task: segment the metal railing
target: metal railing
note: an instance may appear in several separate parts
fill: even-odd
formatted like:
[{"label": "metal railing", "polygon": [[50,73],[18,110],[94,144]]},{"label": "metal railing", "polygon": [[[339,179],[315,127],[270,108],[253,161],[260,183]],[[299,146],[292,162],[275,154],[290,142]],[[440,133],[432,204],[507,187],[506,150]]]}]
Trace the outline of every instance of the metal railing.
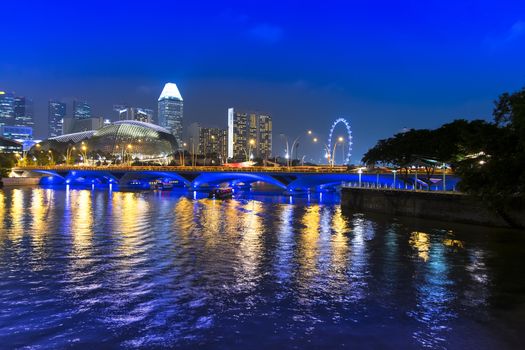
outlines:
[{"label": "metal railing", "polygon": [[144,171],[167,172],[241,172],[254,173],[258,172],[271,173],[324,173],[328,174],[333,173],[355,173],[355,171],[350,170],[346,167],[306,167],[302,166],[290,167],[266,167],[262,166],[240,167],[212,166],[126,166],[102,165],[98,166],[78,165],[54,165],[52,166],[17,166],[12,169],[16,171],[31,171],[36,170],[59,171],[110,171],[139,172]]}]

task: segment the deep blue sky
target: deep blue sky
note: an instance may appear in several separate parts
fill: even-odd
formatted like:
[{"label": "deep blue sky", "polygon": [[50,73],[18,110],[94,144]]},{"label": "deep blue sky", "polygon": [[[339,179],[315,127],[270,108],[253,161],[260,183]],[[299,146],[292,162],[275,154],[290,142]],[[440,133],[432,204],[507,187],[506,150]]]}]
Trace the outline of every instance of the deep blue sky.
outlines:
[{"label": "deep blue sky", "polygon": [[[34,98],[37,116],[37,137],[46,134],[47,100],[52,97],[69,101],[74,97],[89,100],[96,115],[110,116],[112,104],[119,103],[154,108],[164,82],[177,82],[185,101],[185,125],[198,120],[205,126],[226,126],[226,109],[231,106],[266,111],[272,114],[274,123],[274,153],[283,153],[279,135],[282,131],[294,139],[310,128],[326,139],[331,121],[341,116],[349,118],[354,131],[354,163],[379,139],[387,137],[405,127],[414,128],[435,127],[454,118],[490,118],[493,100],[503,91],[514,91],[525,86],[525,1],[329,1],[317,2],[293,1],[138,1],[134,4],[104,1],[2,1],[0,8],[0,90],[8,90]],[[305,135],[300,142],[300,151],[318,159],[321,153]]]}]

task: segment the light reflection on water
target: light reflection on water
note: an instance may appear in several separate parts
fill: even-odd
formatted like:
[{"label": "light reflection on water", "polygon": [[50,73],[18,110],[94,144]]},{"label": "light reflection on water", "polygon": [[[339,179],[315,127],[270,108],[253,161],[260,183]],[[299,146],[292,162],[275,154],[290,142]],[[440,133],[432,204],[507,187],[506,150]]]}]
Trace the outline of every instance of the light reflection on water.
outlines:
[{"label": "light reflection on water", "polygon": [[284,348],[380,347],[387,348],[505,348],[521,344],[523,323],[523,234],[512,231],[371,216],[360,213],[345,213],[327,197],[312,202],[310,197],[294,197],[291,205],[289,196],[245,194],[234,200],[211,200],[192,193],[127,192],[68,189],[35,188],[0,190],[0,343],[7,348],[22,346],[57,348],[73,345],[94,345],[128,347],[161,347]]}]

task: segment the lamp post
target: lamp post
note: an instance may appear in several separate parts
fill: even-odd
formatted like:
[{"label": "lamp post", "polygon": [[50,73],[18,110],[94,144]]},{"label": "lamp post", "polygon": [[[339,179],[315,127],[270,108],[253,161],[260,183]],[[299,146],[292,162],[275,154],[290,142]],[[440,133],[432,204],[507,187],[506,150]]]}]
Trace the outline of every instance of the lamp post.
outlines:
[{"label": "lamp post", "polygon": [[187,143],[183,143],[182,155],[181,160],[181,166],[185,166],[185,149],[187,145]]},{"label": "lamp post", "polygon": [[337,142],[334,143],[334,145],[331,157],[331,162],[332,162],[331,166],[333,167],[335,164],[335,155],[337,144],[343,141],[343,138],[341,137],[339,137],[337,141]]},{"label": "lamp post", "polygon": [[393,176],[393,186],[392,186],[395,190],[396,186],[396,176],[397,170],[393,169],[395,170],[392,170]]},{"label": "lamp post", "polygon": [[446,191],[446,168],[447,168],[445,163],[443,163],[442,168],[442,172],[443,180],[442,178],[443,186],[443,191]]},{"label": "lamp post", "polygon": [[[331,164],[331,154],[330,150],[326,144],[323,144],[325,151],[325,158],[327,158],[327,161],[330,166]],[[316,137],[314,137],[313,140],[314,143],[316,143],[318,142],[318,138]]]},{"label": "lamp post", "polygon": [[342,163],[344,166],[345,158],[345,142],[344,138],[340,136],[338,139],[338,141],[342,143]]},{"label": "lamp post", "polygon": [[66,149],[66,165],[69,165],[71,160],[72,152],[76,150],[76,148],[77,147],[73,146]]},{"label": "lamp post", "polygon": [[[293,162],[293,153],[294,149],[298,143],[300,136],[295,139],[292,143],[291,149],[290,150],[288,139],[286,135],[282,134],[281,133],[281,137],[285,139],[286,145],[286,153],[285,157],[287,160],[287,165],[289,168],[291,164],[289,163]],[[309,129],[308,134],[311,135],[312,133],[311,129],[310,131]]]},{"label": "lamp post", "polygon": [[84,142],[82,142],[81,151],[83,152],[81,152],[83,159],[83,163],[86,163],[87,161],[87,147]]},{"label": "lamp post", "polygon": [[255,145],[255,141],[254,139],[250,139],[249,142],[249,146],[248,157],[247,161],[250,160],[254,159],[253,158],[252,150],[252,146]]},{"label": "lamp post", "polygon": [[54,165],[54,159],[53,154],[51,150],[48,150],[49,157],[50,163],[50,165]]},{"label": "lamp post", "polygon": [[131,154],[132,149],[132,145],[130,144],[127,145],[128,154],[128,158],[129,166],[131,166],[132,162],[132,152]]},{"label": "lamp post", "polygon": [[362,183],[361,181],[363,169],[361,167],[359,168],[358,169],[358,185],[360,188]]},{"label": "lamp post", "polygon": [[417,190],[418,174],[418,166],[415,166],[416,171],[415,169],[414,187],[414,191]]}]

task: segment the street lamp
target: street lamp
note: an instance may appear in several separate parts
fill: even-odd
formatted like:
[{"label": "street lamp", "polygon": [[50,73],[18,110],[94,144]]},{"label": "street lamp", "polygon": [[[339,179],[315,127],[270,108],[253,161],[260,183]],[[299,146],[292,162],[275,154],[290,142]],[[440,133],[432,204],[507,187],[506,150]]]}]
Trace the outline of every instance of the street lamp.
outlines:
[{"label": "street lamp", "polygon": [[443,181],[442,179],[443,185],[443,191],[446,191],[446,171],[447,167],[445,163],[443,163],[442,167],[442,171]]},{"label": "street lamp", "polygon": [[[339,138],[338,136],[338,141],[342,143],[343,144],[342,147],[342,155],[343,157],[342,156],[343,161],[342,162],[344,166],[345,156],[345,150],[344,139],[341,135]],[[335,153],[334,156],[335,158]]]},{"label": "street lamp", "polygon": [[68,165],[70,164],[70,160],[72,155],[72,151],[75,151],[76,149],[76,147],[72,146],[74,147],[70,147],[66,149],[66,165]]},{"label": "street lamp", "polygon": [[393,169],[395,170],[392,170],[393,176],[393,187],[395,190],[396,186],[396,176],[397,170]]},{"label": "street lamp", "polygon": [[255,144],[255,140],[254,139],[250,139],[249,142],[249,159],[252,160],[253,158],[252,150],[252,146],[256,145]]},{"label": "street lamp", "polygon": [[[326,158],[329,165],[331,164],[331,153],[329,147],[325,144],[323,144],[323,145],[325,149],[325,158]],[[314,137],[313,140],[314,143],[316,143],[318,142],[318,138],[316,137]]]},{"label": "street lamp", "polygon": [[183,146],[181,161],[181,166],[185,166],[185,152],[187,145],[186,141],[185,143],[184,141]]},{"label": "street lamp", "polygon": [[129,144],[127,146],[128,153],[128,157],[129,165],[133,164],[132,163],[132,156],[131,149],[132,151],[132,146],[133,145]]},{"label": "street lamp", "polygon": [[83,163],[86,163],[87,159],[87,146],[83,143],[85,142],[82,142],[81,151],[83,159]]},{"label": "street lamp", "polygon": [[54,165],[54,161],[53,154],[51,150],[48,150],[49,155],[50,165]]},{"label": "street lamp", "polygon": [[364,168],[360,167],[358,169],[358,184],[360,188],[361,186],[362,181],[361,183],[361,181],[363,169]]}]

